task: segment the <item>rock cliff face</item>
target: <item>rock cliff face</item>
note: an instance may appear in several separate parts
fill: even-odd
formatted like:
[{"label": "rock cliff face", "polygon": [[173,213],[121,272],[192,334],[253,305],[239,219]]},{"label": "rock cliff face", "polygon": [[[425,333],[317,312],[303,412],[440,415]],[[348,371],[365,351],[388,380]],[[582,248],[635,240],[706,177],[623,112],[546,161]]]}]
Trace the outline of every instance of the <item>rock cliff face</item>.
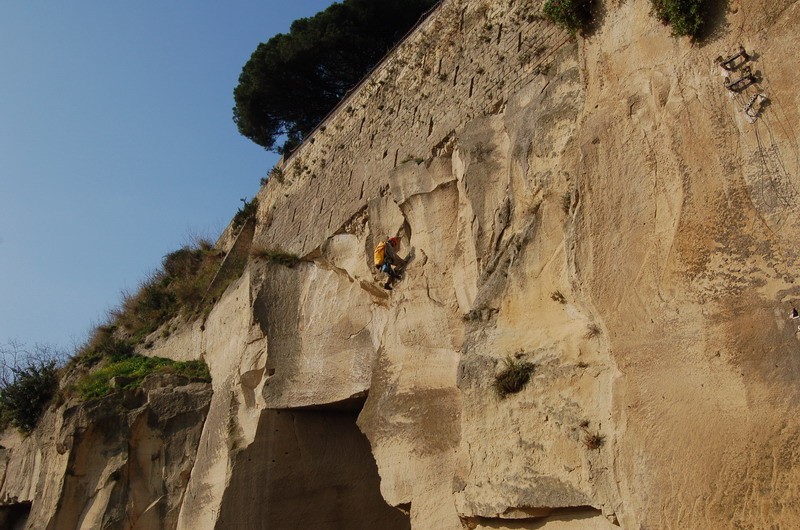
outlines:
[{"label": "rock cliff face", "polygon": [[[255,257],[206,318],[155,344],[151,354],[179,359],[206,359],[214,382],[207,417],[175,436],[168,420],[158,420],[159,435],[129,414],[116,419],[131,448],[124,467],[114,451],[84,451],[73,434],[70,443],[35,438],[9,443],[3,498],[15,500],[5,515],[18,521],[30,509],[29,528],[148,528],[410,528],[419,529],[800,528],[799,327],[787,317],[797,297],[800,197],[798,115],[800,72],[793,60],[800,36],[800,4],[793,0],[733,0],[720,8],[702,45],[672,38],[642,0],[605,1],[596,31],[576,40],[538,17],[538,2],[446,0],[282,166],[281,173],[260,191],[256,225],[225,241],[226,247],[279,249],[302,257],[294,268]],[[378,239],[402,235],[401,255],[410,257],[404,278],[388,293],[371,267],[371,250]],[[513,358],[535,367],[525,388],[502,399],[492,390],[496,377]],[[742,44],[757,82],[737,93],[726,89],[723,74],[737,80],[744,69],[721,70],[716,57],[731,55]],[[190,454],[171,468],[136,456],[155,441]],[[98,428],[91,414],[113,414],[99,408],[57,418],[58,433]],[[113,503],[115,470],[123,468],[153,482],[128,489],[126,504]],[[52,479],[32,481],[13,469],[47,469]],[[124,508],[152,526],[115,516]],[[742,109],[760,93],[749,113]]]},{"label": "rock cliff face", "polygon": [[0,441],[2,445],[0,520],[4,528],[20,528],[58,530],[70,528],[121,528],[149,530],[174,528],[190,474],[211,395],[210,384],[188,383],[175,376],[149,376],[138,390],[118,392],[106,398],[93,400],[81,405],[55,407],[45,415],[37,429],[24,439],[17,433],[7,432]]}]

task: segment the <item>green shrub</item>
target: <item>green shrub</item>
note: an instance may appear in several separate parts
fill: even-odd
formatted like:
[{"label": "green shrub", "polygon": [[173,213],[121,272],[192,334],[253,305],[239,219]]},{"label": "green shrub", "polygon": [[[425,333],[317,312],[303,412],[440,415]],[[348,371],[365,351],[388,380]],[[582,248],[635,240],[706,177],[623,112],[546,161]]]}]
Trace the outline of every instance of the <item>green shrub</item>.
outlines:
[{"label": "green shrub", "polygon": [[276,165],[270,170],[266,179],[262,179],[262,186],[268,181],[274,179],[280,183],[284,183],[284,173],[281,167],[279,167]]},{"label": "green shrub", "polygon": [[659,18],[662,22],[671,26],[673,34],[677,36],[688,36],[696,40],[700,35],[703,29],[708,9],[707,0],[651,0],[654,15]]},{"label": "green shrub", "polygon": [[258,198],[253,198],[250,202],[242,198],[243,206],[239,208],[232,221],[232,226],[235,231],[242,226],[251,218],[255,217],[258,209]]},{"label": "green shrub", "polygon": [[142,342],[145,337],[176,316],[182,311],[186,314],[198,314],[205,299],[207,291],[222,261],[223,254],[214,250],[210,245],[201,242],[195,247],[186,246],[165,256],[162,262],[162,267],[143,282],[135,294],[124,294],[121,306],[111,313],[115,322],[125,333],[133,345]]},{"label": "green shrub", "polygon": [[119,326],[127,332],[133,343],[139,343],[162,324],[177,314],[179,309],[175,295],[168,289],[169,280],[163,273],[159,272],[152,275],[140,284],[139,290],[135,294],[124,293],[121,307],[113,312]]},{"label": "green shrub", "polygon": [[8,368],[8,372],[0,385],[0,414],[4,425],[10,424],[25,433],[32,432],[46,407],[58,389],[58,369],[56,360],[42,361],[28,360],[21,366],[13,366]]},{"label": "green shrub", "polygon": [[535,367],[532,363],[518,359],[513,358],[509,356],[504,359],[505,367],[500,373],[496,375],[492,387],[499,398],[504,398],[508,395],[521,391],[528,382]]},{"label": "green shrub", "polygon": [[546,0],[543,9],[544,15],[556,24],[571,31],[587,31],[590,27],[594,19],[594,4],[595,0]]},{"label": "green shrub", "polygon": [[122,382],[121,389],[128,389],[137,388],[146,376],[153,373],[175,374],[186,377],[193,381],[210,382],[211,378],[206,365],[201,361],[178,362],[158,357],[147,357],[135,354],[125,358],[121,358],[110,362],[106,365],[89,373],[76,383],[75,389],[80,397],[84,399],[92,399],[106,396],[116,391],[111,382],[113,378],[119,377]]},{"label": "green shrub", "polygon": [[77,351],[73,361],[88,367],[94,366],[104,358],[109,358],[117,360],[134,354],[134,346],[128,341],[122,340],[116,336],[117,326],[112,324],[107,324],[96,327],[89,340]]},{"label": "green shrub", "polygon": [[[86,343],[78,349],[75,356],[70,362],[70,367],[81,366],[89,369],[103,361],[114,363],[125,361],[134,356],[136,346],[143,343],[146,337],[177,316],[196,317],[214,301],[211,291],[212,283],[220,268],[224,255],[209,242],[199,238],[192,246],[188,245],[164,256],[160,269],[150,275],[134,294],[124,293],[121,305],[110,313],[109,323],[96,327]],[[228,269],[230,275],[241,275],[246,257],[242,263]],[[215,292],[226,287],[229,282],[216,282]],[[160,336],[167,338],[171,330],[165,328]]]}]

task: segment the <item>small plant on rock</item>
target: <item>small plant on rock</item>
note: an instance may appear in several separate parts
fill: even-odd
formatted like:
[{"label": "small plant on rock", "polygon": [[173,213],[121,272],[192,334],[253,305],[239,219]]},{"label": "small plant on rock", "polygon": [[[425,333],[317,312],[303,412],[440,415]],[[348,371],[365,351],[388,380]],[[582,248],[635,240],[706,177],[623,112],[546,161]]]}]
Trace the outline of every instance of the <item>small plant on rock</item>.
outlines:
[{"label": "small plant on rock", "polygon": [[269,262],[279,264],[291,268],[301,261],[301,258],[297,255],[285,252],[279,249],[262,248],[256,248],[252,250],[251,255],[255,258],[265,260]]},{"label": "small plant on rock", "polygon": [[489,321],[498,313],[498,309],[494,308],[478,307],[472,309],[461,318],[465,321]]},{"label": "small plant on rock", "polygon": [[602,332],[600,328],[596,323],[592,323],[588,325],[587,330],[584,336],[585,339],[589,340],[599,336]]},{"label": "small plant on rock", "polygon": [[708,6],[708,0],[651,0],[653,8],[653,14],[665,24],[671,26],[673,34],[677,36],[688,36],[693,39],[698,39],[703,30],[707,16]]},{"label": "small plant on rock", "polygon": [[546,0],[543,8],[543,12],[546,17],[556,24],[573,32],[579,31],[584,32],[589,29],[594,20],[594,0]]},{"label": "small plant on rock", "polygon": [[280,183],[284,183],[284,174],[283,169],[276,165],[269,172],[267,177],[261,179],[261,184],[264,185],[271,180],[275,180]]},{"label": "small plant on rock", "polygon": [[572,207],[572,193],[568,192],[562,195],[562,209],[565,214],[569,215]]},{"label": "small plant on rock", "polygon": [[583,438],[583,443],[586,448],[590,450],[595,450],[600,448],[604,444],[605,440],[604,436],[598,433],[592,433],[586,432]]},{"label": "small plant on rock", "polygon": [[556,302],[563,304],[564,304],[568,303],[564,295],[558,290],[557,290],[551,293],[551,299]]},{"label": "small plant on rock", "polygon": [[520,392],[528,382],[534,370],[535,365],[529,362],[509,356],[504,359],[505,368],[496,375],[492,386],[497,396],[502,399],[511,394]]},{"label": "small plant on rock", "polygon": [[605,437],[598,433],[589,431],[590,421],[585,419],[580,422],[579,426],[583,433],[582,442],[587,449],[592,450],[598,449],[605,443]]},{"label": "small plant on rock", "polygon": [[241,199],[243,206],[239,208],[232,221],[232,225],[235,231],[256,215],[258,208],[258,198],[254,198],[248,202],[246,199]]}]

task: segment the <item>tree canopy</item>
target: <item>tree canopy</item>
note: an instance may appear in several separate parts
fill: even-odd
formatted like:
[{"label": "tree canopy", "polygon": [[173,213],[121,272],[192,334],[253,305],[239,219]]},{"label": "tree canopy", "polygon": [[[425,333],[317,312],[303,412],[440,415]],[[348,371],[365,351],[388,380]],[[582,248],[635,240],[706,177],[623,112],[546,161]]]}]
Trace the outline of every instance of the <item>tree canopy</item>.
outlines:
[{"label": "tree canopy", "polygon": [[[282,153],[293,149],[327,114],[345,95],[417,21],[424,12],[436,4],[439,0],[344,0],[311,17],[293,21],[289,34],[279,34],[260,44],[244,66],[234,93],[233,118],[241,134],[267,149]],[[282,145],[275,145],[285,134],[286,140]]]}]

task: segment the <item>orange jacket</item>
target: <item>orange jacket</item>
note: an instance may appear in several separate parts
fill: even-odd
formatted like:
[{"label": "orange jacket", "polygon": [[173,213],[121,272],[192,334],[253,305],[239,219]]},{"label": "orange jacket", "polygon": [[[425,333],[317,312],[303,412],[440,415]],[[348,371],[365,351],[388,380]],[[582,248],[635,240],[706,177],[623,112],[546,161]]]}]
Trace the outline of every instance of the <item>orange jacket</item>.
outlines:
[{"label": "orange jacket", "polygon": [[[380,266],[384,263],[386,251],[386,244],[388,240],[384,240],[377,244],[374,250],[374,264],[376,267]],[[398,245],[395,241],[391,241],[393,249],[397,249]]]},{"label": "orange jacket", "polygon": [[382,241],[374,248],[374,264],[377,268],[383,264],[385,257],[385,251],[386,241]]}]

